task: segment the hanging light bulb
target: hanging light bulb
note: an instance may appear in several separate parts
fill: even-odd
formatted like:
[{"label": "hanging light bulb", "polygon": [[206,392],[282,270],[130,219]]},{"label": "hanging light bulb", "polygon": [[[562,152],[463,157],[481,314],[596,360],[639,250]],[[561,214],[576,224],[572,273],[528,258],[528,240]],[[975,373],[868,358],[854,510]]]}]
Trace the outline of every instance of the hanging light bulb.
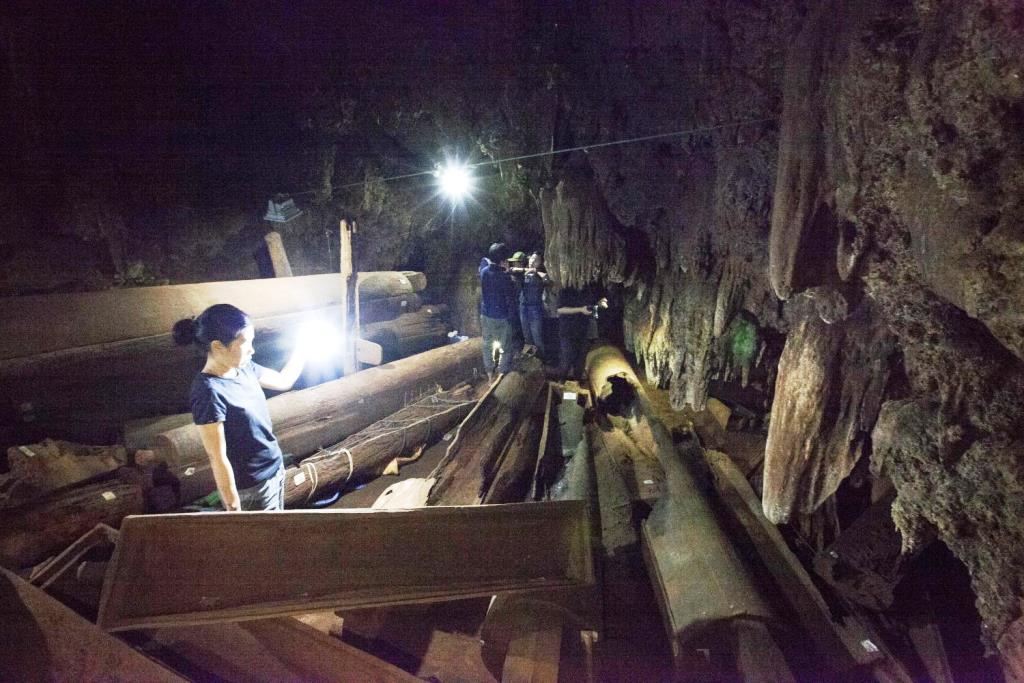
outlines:
[{"label": "hanging light bulb", "polygon": [[473,188],[474,180],[468,165],[456,162],[448,162],[443,168],[439,168],[435,172],[441,192],[453,203],[459,203],[470,194]]}]

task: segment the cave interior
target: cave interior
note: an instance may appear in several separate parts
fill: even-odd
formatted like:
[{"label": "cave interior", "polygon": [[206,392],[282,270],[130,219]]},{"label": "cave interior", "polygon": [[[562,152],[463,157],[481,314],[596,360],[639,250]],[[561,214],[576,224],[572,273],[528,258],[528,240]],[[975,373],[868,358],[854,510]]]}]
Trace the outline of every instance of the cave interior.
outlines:
[{"label": "cave interior", "polygon": [[[1024,681],[1024,6],[1017,0],[476,0],[379,2],[154,3],[16,3],[0,12],[0,119],[4,133],[0,266],[0,518],[5,597],[26,594],[20,583],[100,521],[115,527],[127,515],[181,510],[187,481],[150,443],[126,441],[127,425],[188,412],[187,389],[198,357],[170,352],[159,308],[197,315],[192,293],[240,283],[257,309],[257,360],[270,366],[305,308],[339,306],[338,272],[376,275],[341,298],[343,324],[358,301],[367,345],[358,351],[372,378],[339,397],[391,406],[357,424],[333,414],[339,428],[298,455],[318,454],[401,410],[463,410],[458,421],[401,452],[401,480],[437,476],[449,487],[425,500],[432,505],[540,502],[573,485],[573,443],[590,444],[593,487],[623,501],[593,503],[600,627],[547,593],[531,606],[505,595],[340,611],[315,629],[395,669],[428,680],[558,680],[733,680]],[[549,290],[608,300],[589,326],[586,369],[559,362],[557,329],[492,387],[476,367],[469,387],[423,373],[481,336],[479,261],[496,242],[544,258]],[[63,656],[57,635],[15,609],[30,625],[8,633],[20,656],[0,656],[0,679],[31,680],[30,671],[142,676],[99,641]],[[278,622],[236,621],[230,636],[128,630],[95,635],[143,653],[173,675],[206,680],[211,658],[188,659],[186,641],[237,643],[293,643]],[[40,443],[95,462],[118,449],[118,464],[37,493],[18,474]],[[738,612],[679,628],[665,602],[707,599],[735,570],[762,595]],[[460,497],[460,476],[477,466],[502,487],[511,465],[472,462],[532,442],[533,491]],[[857,625],[872,636],[833,659],[779,577],[783,554],[841,640]],[[115,484],[139,494],[115,519],[63,505],[85,487]],[[397,479],[373,476],[355,486],[351,451],[347,478],[320,507],[363,510]],[[93,621],[99,588],[82,578],[98,563],[78,559],[79,592],[69,599],[54,581],[43,590]],[[326,391],[346,373],[332,367],[302,374],[297,392]],[[756,498],[751,510],[722,493],[723,461]],[[449,167],[462,168],[465,195],[450,196],[439,183]],[[673,550],[699,556],[675,577],[664,573]],[[293,665],[294,679],[351,680]],[[671,510],[699,526],[673,537]],[[315,305],[302,299],[306,282],[324,289]],[[389,386],[389,367],[420,375]],[[461,474],[451,472],[453,450],[467,458]],[[326,410],[309,403],[288,420]],[[565,458],[544,459],[559,438]],[[732,558],[716,577],[715,552]],[[240,669],[213,680],[251,679]],[[551,490],[536,484],[551,465]]]}]

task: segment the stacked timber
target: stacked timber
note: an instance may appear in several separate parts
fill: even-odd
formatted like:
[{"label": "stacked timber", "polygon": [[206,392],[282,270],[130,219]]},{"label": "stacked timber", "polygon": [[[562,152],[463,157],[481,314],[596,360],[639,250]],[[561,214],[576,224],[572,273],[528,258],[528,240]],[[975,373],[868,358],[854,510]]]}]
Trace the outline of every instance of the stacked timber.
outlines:
[{"label": "stacked timber", "polygon": [[[480,338],[436,349],[307,389],[282,394],[268,400],[269,412],[282,450],[287,454],[302,457],[316,452],[400,410],[414,397],[434,391],[437,386],[451,387],[478,374],[482,356]],[[152,444],[157,459],[167,465],[168,470],[181,484],[180,500],[188,502],[212,492],[215,487],[211,469],[197,430],[193,424],[187,424],[155,436]]]},{"label": "stacked timber", "polygon": [[143,513],[144,499],[142,487],[133,483],[114,481],[74,488],[22,506],[0,511],[0,564],[15,570],[35,564],[63,550],[86,532],[101,523],[117,528],[123,518],[129,515]]},{"label": "stacked timber", "polygon": [[439,346],[446,343],[449,327],[445,319],[448,312],[447,304],[422,306],[418,311],[401,314],[392,320],[370,323],[362,326],[362,338],[381,345],[385,361],[395,360]]},{"label": "stacked timber", "polygon": [[[89,443],[111,443],[118,439],[121,426],[131,420],[186,411],[189,383],[204,363],[204,355],[194,347],[175,347],[169,331],[177,320],[199,314],[207,305],[222,302],[235,304],[253,317],[256,330],[257,363],[280,368],[294,347],[293,331],[309,320],[341,320],[340,281],[336,273],[301,277],[178,285],[67,294],[0,298],[0,324],[6,332],[0,342],[0,409],[19,417],[29,438],[59,436]],[[362,299],[369,321],[380,325],[423,308],[417,293],[426,285],[423,274],[403,272],[360,273]],[[424,335],[423,330],[396,322],[396,338],[408,327],[408,336]],[[418,348],[429,348],[420,341]]]},{"label": "stacked timber", "polygon": [[430,395],[406,407],[378,422],[290,468],[285,472],[285,507],[295,507],[311,502],[319,491],[329,490],[343,484],[357,484],[382,475],[387,467],[401,456],[430,445],[468,415],[474,404],[472,386],[464,384],[449,390]]}]

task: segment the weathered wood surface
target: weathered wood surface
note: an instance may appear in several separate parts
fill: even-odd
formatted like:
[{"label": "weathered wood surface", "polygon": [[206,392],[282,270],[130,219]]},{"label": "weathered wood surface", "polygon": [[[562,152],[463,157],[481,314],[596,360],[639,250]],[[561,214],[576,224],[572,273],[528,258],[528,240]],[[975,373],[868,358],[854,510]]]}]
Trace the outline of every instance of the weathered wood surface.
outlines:
[{"label": "weathered wood surface", "polygon": [[422,301],[418,294],[413,293],[386,297],[378,299],[361,299],[359,306],[359,318],[361,326],[388,320],[392,320],[403,314],[414,313],[422,307]]},{"label": "weathered wood surface", "polygon": [[[438,386],[451,386],[472,378],[481,364],[481,339],[472,339],[370,369],[307,389],[282,394],[268,400],[269,412],[283,452],[301,456],[315,452],[322,447],[334,443],[401,409],[411,399]],[[189,468],[208,469],[208,462],[196,426],[186,425],[153,437],[153,446],[158,458],[166,462],[173,471],[182,473]]]},{"label": "weathered wood surface", "polygon": [[612,454],[604,445],[600,428],[591,424],[588,430],[588,439],[592,446],[601,523],[601,545],[606,557],[620,557],[630,555],[638,549],[639,537],[639,521],[634,513],[634,498],[631,494],[619,465],[613,458]]},{"label": "weathered wood surface", "polygon": [[595,424],[589,427],[589,440],[596,459],[599,454],[606,454],[610,462],[614,465],[627,488],[629,493],[629,499],[635,503],[642,502],[652,506],[665,492],[665,474],[658,460],[640,449],[622,430],[617,428],[603,429]]},{"label": "weathered wood surface", "polygon": [[[6,331],[0,341],[0,358],[7,359],[65,349],[166,334],[178,320],[197,315],[208,306],[217,303],[231,303],[257,318],[322,307],[338,303],[338,274],[329,273],[302,277],[258,279],[119,289],[90,292],[0,298],[0,328]],[[45,316],[38,315],[39,311],[47,311]]]},{"label": "weathered wood surface", "polygon": [[739,618],[774,622],[777,617],[754,583],[731,541],[697,483],[688,463],[700,456],[700,445],[693,439],[677,448],[654,414],[650,402],[631,367],[617,348],[603,345],[588,353],[586,365],[591,388],[601,407],[614,410],[628,419],[630,435],[640,450],[657,456],[665,474],[666,491],[642,526],[642,551],[662,613],[676,664],[685,661],[689,641],[708,630]]},{"label": "weathered wood surface", "polygon": [[421,680],[397,667],[289,617],[233,623],[223,623],[159,629],[150,634],[150,641],[156,657],[162,656],[183,666],[194,679],[232,682],[301,683],[311,681],[341,683],[414,683]]},{"label": "weathered wood surface", "polygon": [[7,455],[11,476],[30,489],[35,498],[71,486],[107,476],[127,463],[125,448],[118,446],[92,446],[57,440],[47,439],[40,443],[8,448]]},{"label": "weathered wood surface", "polygon": [[284,495],[286,508],[305,504],[314,499],[317,491],[329,490],[341,484],[357,484],[381,475],[389,463],[396,458],[410,453],[418,446],[431,444],[468,415],[474,405],[472,388],[466,384],[452,390],[431,395],[398,411],[317,454],[286,470]]},{"label": "weathered wood surface", "polygon": [[43,565],[34,570],[29,578],[30,583],[46,590],[60,574],[67,571],[80,561],[83,556],[98,546],[115,544],[118,536],[117,530],[106,524],[100,523],[87,532],[76,540],[62,552]]},{"label": "weathered wood surface", "polygon": [[759,500],[744,476],[724,453],[704,452],[712,471],[714,484],[723,502],[746,531],[765,567],[800,620],[803,627],[832,671],[842,673],[860,665],[872,665],[883,659],[878,639],[869,634],[855,618],[833,617],[831,610],[805,570],[775,526],[764,516]]},{"label": "weathered wood surface", "polygon": [[426,276],[422,273],[411,271],[369,271],[358,273],[358,293],[360,301],[365,300],[407,295],[422,291],[426,286]]},{"label": "weathered wood surface", "polygon": [[[217,303],[232,303],[256,319],[340,304],[339,274],[328,273],[301,277],[256,279],[106,290],[102,291],[0,298],[0,328],[6,331],[0,341],[0,360],[65,349],[166,334],[178,320],[197,315],[208,306]],[[360,294],[367,299],[411,294],[422,290],[427,283],[421,273],[393,272],[359,272]],[[38,311],[48,311],[46,316],[39,316]]]},{"label": "weathered wood surface", "polygon": [[0,657],[0,681],[113,681],[117,680],[158,681],[182,681],[186,680],[147,658],[116,638],[109,635],[56,600],[7,570],[0,570],[0,641],[3,653]]},{"label": "weathered wood surface", "polygon": [[417,311],[400,315],[394,319],[362,325],[362,338],[379,344],[383,347],[385,361],[403,357],[445,344],[449,327],[445,320],[448,310],[447,304],[423,306]]},{"label": "weathered wood surface", "polygon": [[[538,398],[545,385],[543,370],[539,360],[533,358],[524,360],[520,368],[501,377],[460,426],[458,432],[432,476],[437,480],[428,500],[430,505],[475,505],[485,499],[493,483],[508,442],[526,417],[542,409],[538,405]],[[536,446],[532,455],[536,458]]]},{"label": "weathered wood surface", "polygon": [[274,277],[278,278],[287,277],[292,277],[293,274],[281,234],[276,231],[272,231],[264,235],[264,240],[269,258]]},{"label": "weathered wood surface", "polygon": [[321,610],[444,600],[544,588],[581,586],[594,582],[587,514],[582,502],[561,502],[391,511],[331,511],[137,516],[126,518],[103,592],[98,623],[111,630],[243,620]]},{"label": "weathered wood surface", "polygon": [[85,533],[101,522],[116,528],[125,516],[141,513],[145,509],[142,488],[135,484],[111,481],[68,490],[51,496],[29,505],[0,512],[0,564],[10,568],[20,568],[36,564],[53,554],[59,553]]}]

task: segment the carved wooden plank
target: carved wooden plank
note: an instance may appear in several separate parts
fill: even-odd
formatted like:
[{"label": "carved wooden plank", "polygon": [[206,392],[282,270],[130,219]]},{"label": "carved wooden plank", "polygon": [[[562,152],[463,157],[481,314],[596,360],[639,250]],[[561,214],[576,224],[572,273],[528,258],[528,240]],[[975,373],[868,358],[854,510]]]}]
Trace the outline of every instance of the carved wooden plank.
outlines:
[{"label": "carved wooden plank", "polygon": [[3,651],[0,661],[0,681],[112,681],[116,680],[163,681],[181,681],[185,680],[135,651],[126,644],[104,632],[56,600],[9,571],[0,569],[0,641]]},{"label": "carved wooden plank", "polygon": [[240,620],[321,610],[477,597],[539,588],[584,585],[594,580],[586,506],[573,500],[560,502],[392,511],[331,511],[140,516],[127,518],[105,582],[98,622],[107,629],[116,630],[156,626]]}]

